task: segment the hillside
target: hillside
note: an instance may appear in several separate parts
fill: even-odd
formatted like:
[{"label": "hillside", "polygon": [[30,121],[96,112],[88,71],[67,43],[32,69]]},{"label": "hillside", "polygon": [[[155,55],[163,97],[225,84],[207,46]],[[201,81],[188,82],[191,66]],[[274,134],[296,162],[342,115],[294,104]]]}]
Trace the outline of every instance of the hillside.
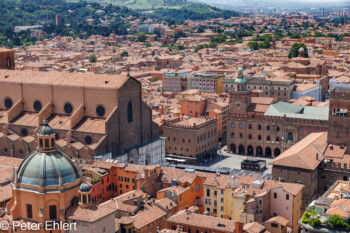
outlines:
[{"label": "hillside", "polygon": [[128,7],[128,8],[138,10],[148,10],[157,8],[162,7],[180,7],[185,4],[187,4],[187,0],[88,0],[88,2],[94,2],[110,4]]},{"label": "hillside", "polygon": [[117,5],[122,6],[142,12],[146,13],[150,16],[153,16],[164,19],[169,20],[181,21],[189,19],[196,20],[202,20],[212,18],[228,18],[233,16],[237,16],[240,14],[234,11],[219,9],[219,8],[201,3],[196,3],[190,2],[186,0],[87,0],[90,2],[103,3]]}]

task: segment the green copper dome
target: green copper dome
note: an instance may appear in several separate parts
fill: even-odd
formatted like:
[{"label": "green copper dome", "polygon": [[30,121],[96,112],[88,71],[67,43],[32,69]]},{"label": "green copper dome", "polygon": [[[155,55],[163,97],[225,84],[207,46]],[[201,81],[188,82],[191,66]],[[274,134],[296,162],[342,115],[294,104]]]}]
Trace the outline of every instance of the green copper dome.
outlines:
[{"label": "green copper dome", "polygon": [[54,133],[52,129],[48,124],[48,122],[46,118],[45,118],[42,123],[40,129],[39,127],[38,135],[42,136],[46,136],[53,135]]},{"label": "green copper dome", "polygon": [[244,83],[247,81],[243,78],[244,79],[237,78],[235,81],[235,83]]},{"label": "green copper dome", "polygon": [[91,189],[90,185],[85,182],[84,182],[80,185],[79,190],[79,191],[84,193],[85,192],[90,192],[91,190]]},{"label": "green copper dome", "polygon": [[77,168],[71,159],[67,155],[60,151],[48,152],[39,152],[35,151],[28,156],[21,164],[18,171],[18,179],[17,183],[34,186],[39,186],[43,187],[48,186],[59,186],[74,182],[75,181],[80,178],[80,175]]}]

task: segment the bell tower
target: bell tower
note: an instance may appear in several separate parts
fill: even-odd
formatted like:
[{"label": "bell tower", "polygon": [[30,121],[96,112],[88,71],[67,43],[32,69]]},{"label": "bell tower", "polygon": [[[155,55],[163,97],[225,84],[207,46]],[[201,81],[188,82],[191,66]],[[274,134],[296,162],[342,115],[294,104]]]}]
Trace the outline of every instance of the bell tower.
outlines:
[{"label": "bell tower", "polygon": [[343,89],[333,89],[330,93],[329,121],[328,142],[331,144],[339,145],[343,145],[348,147],[348,153],[350,148],[350,114],[349,109],[350,111],[350,91]]},{"label": "bell tower", "polygon": [[246,90],[246,78],[245,80],[243,73],[244,69],[245,68],[241,67],[238,70],[238,76],[236,80],[235,81],[233,91],[231,91],[230,96],[230,112],[231,114],[238,113],[242,114],[247,113],[247,110],[250,105],[251,102],[252,92]]}]

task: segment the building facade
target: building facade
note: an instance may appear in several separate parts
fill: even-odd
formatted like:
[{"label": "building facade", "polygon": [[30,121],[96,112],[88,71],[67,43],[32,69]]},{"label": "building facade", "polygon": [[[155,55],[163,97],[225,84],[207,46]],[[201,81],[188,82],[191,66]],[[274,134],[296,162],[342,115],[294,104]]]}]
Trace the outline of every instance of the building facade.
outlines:
[{"label": "building facade", "polygon": [[165,122],[164,125],[164,131],[163,135],[166,139],[166,145],[167,161],[190,163],[194,164],[216,154],[216,150],[218,141],[217,128],[217,120],[214,118],[206,118],[203,117],[199,118],[179,118]]},{"label": "building facade", "polygon": [[[60,149],[72,157],[84,159],[93,159],[97,156],[110,151],[114,158],[130,152],[137,147],[138,153],[143,152],[142,148],[150,143],[157,144],[160,139],[158,125],[152,121],[151,110],[142,100],[141,93],[141,84],[131,77],[122,76],[117,78],[108,75],[80,74],[54,73],[11,71],[0,70],[0,74],[3,78],[0,82],[0,107],[1,117],[0,126],[1,130],[0,149],[0,154],[15,157],[24,157],[35,150],[35,135],[40,123],[45,116],[49,121],[49,125],[55,130],[57,145]],[[139,161],[146,161],[146,154],[141,154]],[[153,163],[161,163],[159,155],[157,159],[153,159]],[[153,157],[153,151],[148,150],[149,156]]]}]

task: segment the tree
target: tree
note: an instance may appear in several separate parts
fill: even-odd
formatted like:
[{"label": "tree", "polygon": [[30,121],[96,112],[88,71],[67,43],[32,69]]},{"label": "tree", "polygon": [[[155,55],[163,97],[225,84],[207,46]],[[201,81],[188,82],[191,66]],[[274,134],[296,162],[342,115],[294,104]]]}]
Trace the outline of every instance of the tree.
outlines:
[{"label": "tree", "polygon": [[334,215],[333,215],[326,220],[326,226],[329,228],[333,228],[331,229],[342,227],[344,222],[344,219],[338,215],[336,214]]},{"label": "tree", "polygon": [[145,42],[146,40],[146,33],[142,32],[139,32],[137,36],[138,41],[141,42]]},{"label": "tree", "polygon": [[128,52],[127,51],[123,51],[120,55],[122,57],[127,57],[128,56]]},{"label": "tree", "polygon": [[97,60],[97,58],[95,54],[91,54],[89,57],[89,62],[91,63],[95,63]]},{"label": "tree", "polygon": [[258,43],[254,41],[255,42],[250,42],[246,45],[253,50],[258,50],[259,48]]},{"label": "tree", "polygon": [[147,47],[151,47],[152,45],[151,44],[147,42],[148,43],[143,44]]},{"label": "tree", "polygon": [[202,25],[198,27],[197,32],[198,33],[204,33],[205,31],[205,29]]},{"label": "tree", "polygon": [[155,52],[154,49],[151,53],[151,56],[155,56]]},{"label": "tree", "polygon": [[300,48],[303,48],[304,50],[304,57],[308,57],[308,51],[306,45],[303,43],[294,43],[288,55],[289,58],[296,57],[300,54],[299,53]]},{"label": "tree", "polygon": [[314,227],[319,227],[321,224],[321,222],[319,218],[313,218],[310,222],[311,226]]}]

